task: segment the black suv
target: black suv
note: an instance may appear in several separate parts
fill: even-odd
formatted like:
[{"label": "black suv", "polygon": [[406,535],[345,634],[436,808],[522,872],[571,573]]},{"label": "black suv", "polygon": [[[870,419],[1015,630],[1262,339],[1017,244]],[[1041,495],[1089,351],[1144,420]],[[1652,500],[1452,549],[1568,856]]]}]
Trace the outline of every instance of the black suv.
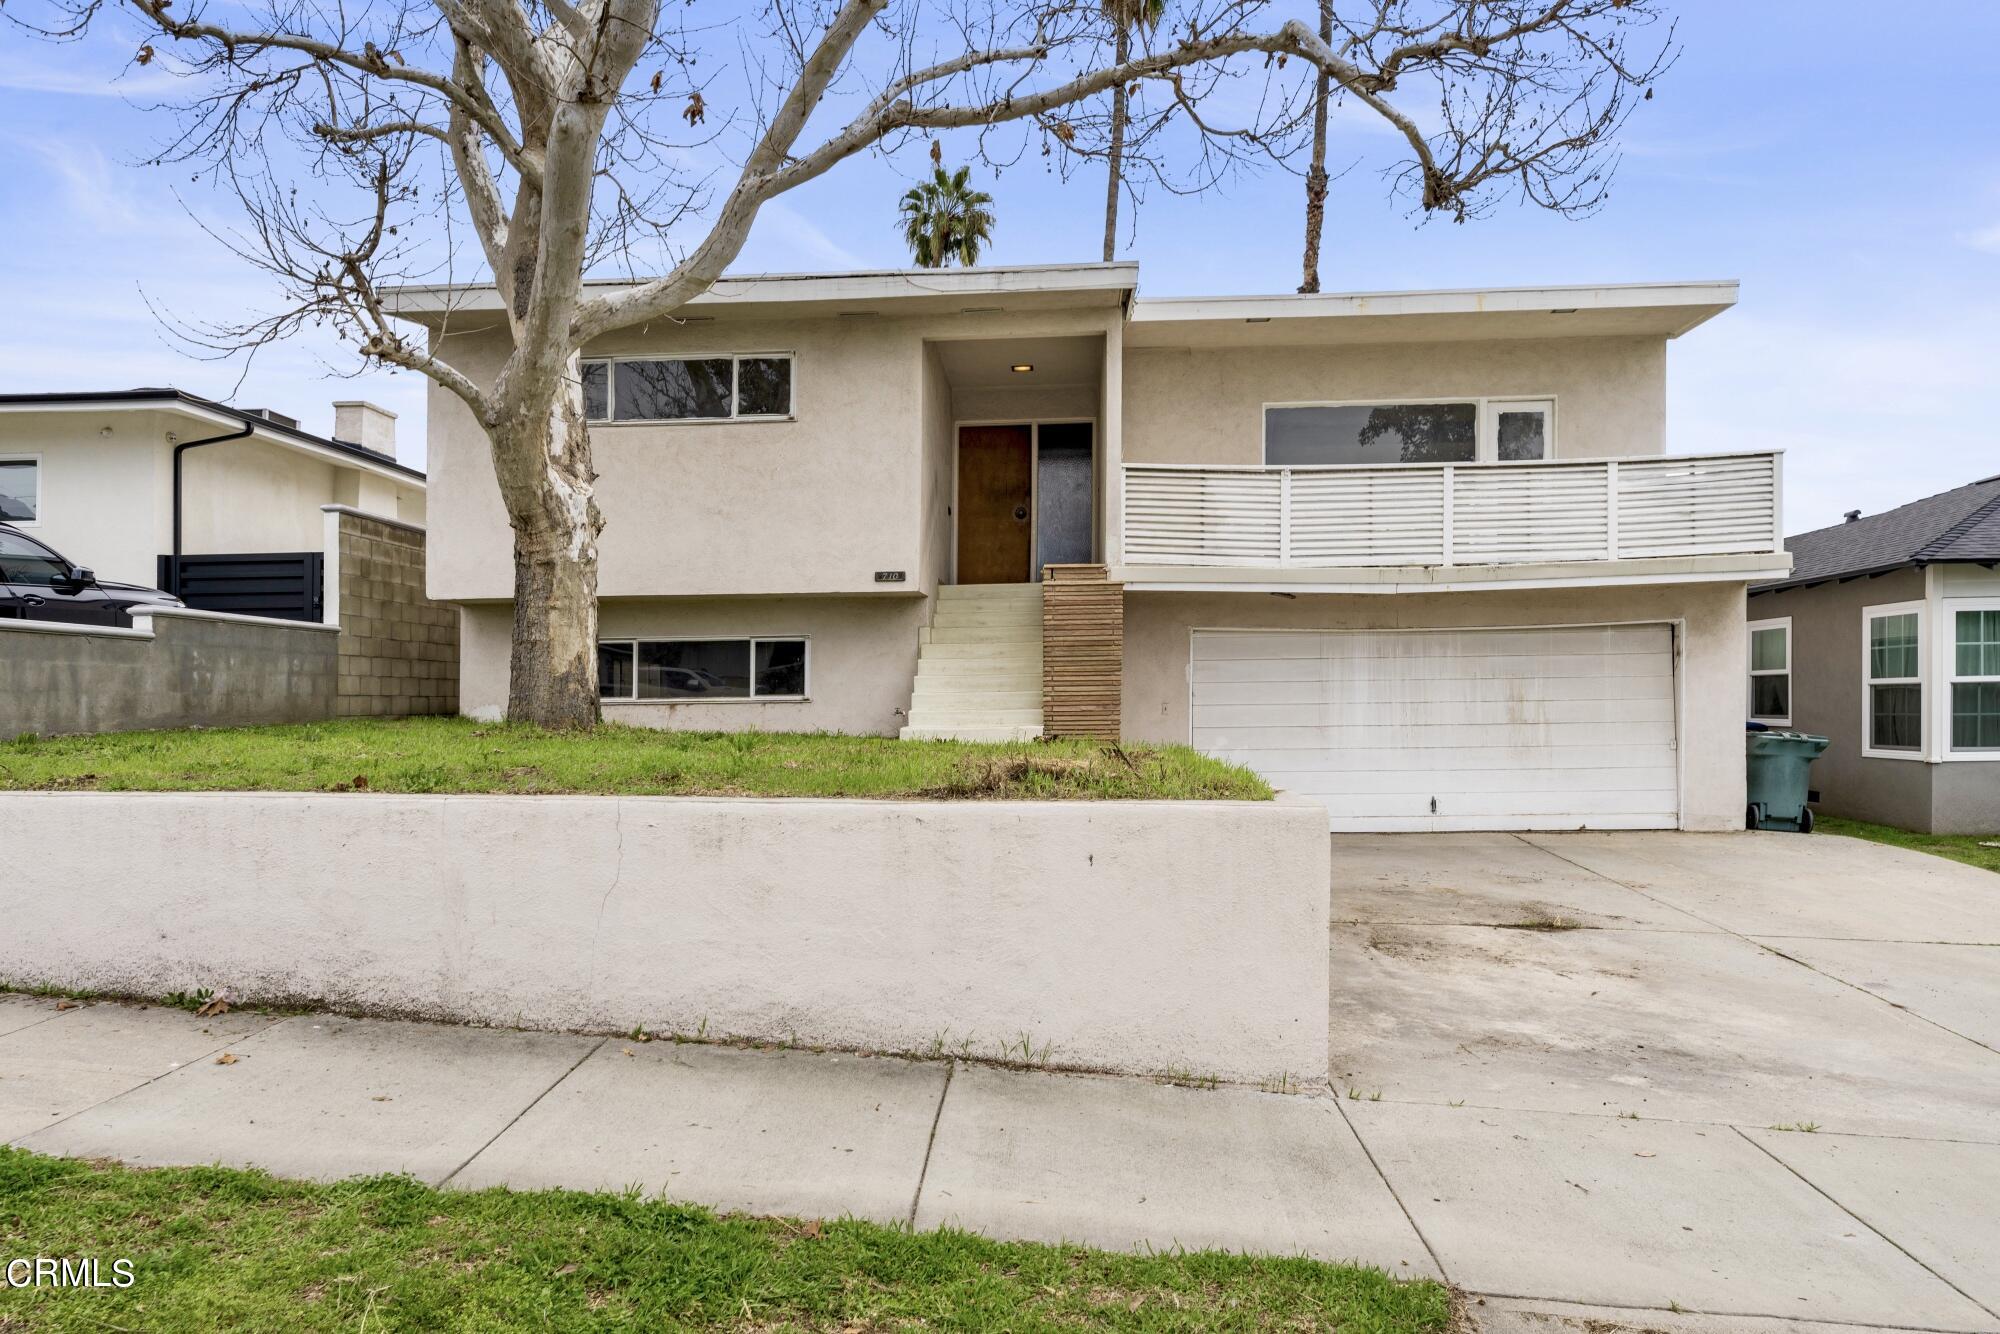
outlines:
[{"label": "black suv", "polygon": [[74,565],[53,550],[11,526],[0,523],[0,619],[27,619],[103,625],[130,626],[133,606],[182,606],[181,600],[163,591],[130,584],[98,581],[91,570]]}]

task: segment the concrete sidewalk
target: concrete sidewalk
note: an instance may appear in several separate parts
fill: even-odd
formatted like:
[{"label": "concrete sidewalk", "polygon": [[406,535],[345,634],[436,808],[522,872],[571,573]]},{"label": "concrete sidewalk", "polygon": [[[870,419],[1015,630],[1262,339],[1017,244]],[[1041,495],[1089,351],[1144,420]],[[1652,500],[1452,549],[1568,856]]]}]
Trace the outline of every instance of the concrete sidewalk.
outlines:
[{"label": "concrete sidewalk", "polygon": [[[195,1018],[175,1009],[0,996],[0,1139],[44,1153],[161,1165],[224,1162],[310,1179],[398,1171],[452,1187],[628,1187],[732,1210],[959,1226],[1002,1237],[1129,1247],[1217,1247],[1369,1263],[1401,1276],[1447,1277],[1476,1294],[1473,1313],[1492,1331],[1812,1331],[1841,1327],[1999,1331],[2000,1279],[1990,1187],[2000,1172],[2000,1145],[1742,1133],[1727,1126],[1488,1111],[1010,1071],[975,1065],[457,1028],[323,1016]],[[1593,1268],[1593,1288],[1631,1293],[1610,1308],[1560,1304],[1577,1265]],[[1666,1313],[1656,1295],[1662,1281],[1680,1282],[1720,1317]],[[1851,1212],[1844,1199],[1895,1200],[1899,1181],[1927,1206]],[[1640,1230],[1652,1239],[1644,1253],[1610,1253],[1597,1239]],[[1481,1167],[1468,1199],[1466,1154]],[[1548,1182],[1567,1182],[1550,1208]]]}]

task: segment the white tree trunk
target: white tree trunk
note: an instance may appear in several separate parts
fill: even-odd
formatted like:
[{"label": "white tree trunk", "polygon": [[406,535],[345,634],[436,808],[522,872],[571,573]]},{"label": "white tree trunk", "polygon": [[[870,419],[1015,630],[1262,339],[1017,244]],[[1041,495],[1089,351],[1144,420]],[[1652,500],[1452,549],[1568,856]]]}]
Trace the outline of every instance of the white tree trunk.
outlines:
[{"label": "white tree trunk", "polygon": [[[514,621],[510,665],[508,719],[559,729],[591,728],[599,718],[597,639],[598,536],[604,524],[595,502],[589,434],[580,409],[565,390],[547,412],[498,425],[491,433],[495,463],[514,536]],[[532,476],[534,461],[541,462],[540,477]]]}]

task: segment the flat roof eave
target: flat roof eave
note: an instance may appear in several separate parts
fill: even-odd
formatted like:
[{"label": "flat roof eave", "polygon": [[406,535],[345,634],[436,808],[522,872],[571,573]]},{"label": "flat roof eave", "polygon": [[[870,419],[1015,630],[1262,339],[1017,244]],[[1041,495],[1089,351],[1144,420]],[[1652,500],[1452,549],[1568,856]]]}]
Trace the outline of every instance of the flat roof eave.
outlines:
[{"label": "flat roof eave", "polygon": [[[1020,298],[1035,303],[1122,305],[1138,284],[1138,264],[1132,261],[937,269],[858,270],[846,272],[727,275],[682,308],[710,316],[723,313],[773,315],[801,306],[837,304],[852,310],[878,313],[892,305],[898,312],[956,312],[968,297]],[[403,286],[384,290],[385,306],[394,316],[432,324],[449,315],[502,311],[498,290],[489,283]],[[585,289],[599,292],[632,289],[640,284],[626,280],[589,280]]]},{"label": "flat roof eave", "polygon": [[1675,338],[1736,304],[1740,290],[1736,280],[1280,295],[1143,298],[1134,301],[1125,343],[1135,347],[1258,345],[1293,342],[1446,341],[1488,338],[1630,335]]},{"label": "flat roof eave", "polygon": [[0,394],[0,414],[152,411],[172,414],[220,432],[249,425],[252,433],[246,437],[342,466],[356,468],[423,489],[427,487],[427,473],[357,444],[315,436],[308,432],[178,390],[145,388],[129,390]]}]

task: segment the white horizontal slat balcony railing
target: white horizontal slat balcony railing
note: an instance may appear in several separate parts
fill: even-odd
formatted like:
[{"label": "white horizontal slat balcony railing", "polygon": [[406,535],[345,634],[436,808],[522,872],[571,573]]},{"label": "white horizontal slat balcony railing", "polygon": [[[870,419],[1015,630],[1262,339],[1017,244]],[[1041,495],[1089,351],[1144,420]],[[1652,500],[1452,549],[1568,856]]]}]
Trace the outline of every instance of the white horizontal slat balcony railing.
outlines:
[{"label": "white horizontal slat balcony railing", "polygon": [[1128,465],[1123,468],[1123,553],[1129,565],[1307,568],[1492,565],[1782,552],[1780,456],[1777,451],[1532,462],[1310,467]]}]

